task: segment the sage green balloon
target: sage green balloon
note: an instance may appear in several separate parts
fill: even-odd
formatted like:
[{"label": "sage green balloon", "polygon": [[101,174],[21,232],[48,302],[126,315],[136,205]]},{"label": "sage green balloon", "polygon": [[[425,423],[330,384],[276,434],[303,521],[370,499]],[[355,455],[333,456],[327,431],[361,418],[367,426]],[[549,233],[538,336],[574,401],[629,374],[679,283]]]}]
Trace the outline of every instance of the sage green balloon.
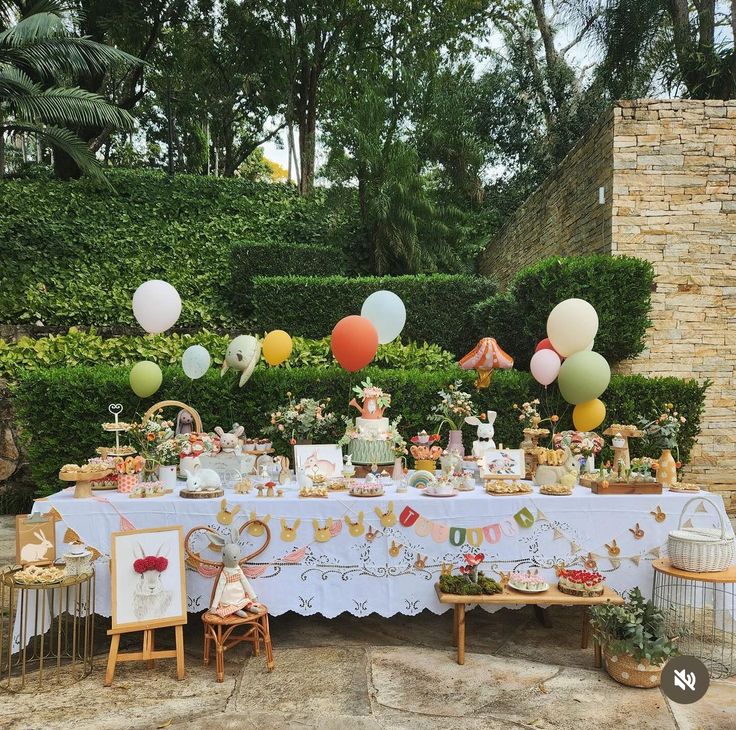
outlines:
[{"label": "sage green balloon", "polygon": [[598,398],[605,391],[609,384],[611,375],[609,365],[603,356],[595,352],[589,351],[581,351],[572,355],[563,362],[558,375],[558,385],[563,398],[568,402],[575,405]]},{"label": "sage green balloon", "polygon": [[140,397],[145,398],[151,396],[158,390],[162,383],[162,373],[160,368],[156,363],[149,361],[142,361],[134,365],[130,372],[129,377],[130,385],[134,393]]}]

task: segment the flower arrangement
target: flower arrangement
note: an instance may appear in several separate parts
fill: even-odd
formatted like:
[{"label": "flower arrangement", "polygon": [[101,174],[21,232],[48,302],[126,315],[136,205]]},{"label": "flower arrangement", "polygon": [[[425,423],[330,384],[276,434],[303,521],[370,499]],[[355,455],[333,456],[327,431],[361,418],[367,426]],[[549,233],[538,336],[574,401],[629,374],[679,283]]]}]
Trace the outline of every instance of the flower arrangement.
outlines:
[{"label": "flower arrangement", "polygon": [[[444,424],[448,424],[449,430],[460,431],[465,418],[477,415],[477,410],[470,393],[462,390],[462,381],[456,380],[453,384],[449,385],[446,390],[440,390],[437,394],[440,398],[439,402],[432,407],[432,412],[428,418],[433,421],[439,422],[438,433]],[[481,414],[480,418],[484,418],[486,414]]]},{"label": "flower arrangement", "polygon": [[559,416],[553,414],[550,417],[543,419],[540,414],[538,408],[540,403],[539,399],[534,399],[524,403],[520,406],[514,402],[512,409],[519,411],[518,420],[521,422],[524,429],[538,429],[542,423],[548,422],[552,425],[553,433],[555,427],[559,420]]},{"label": "flower arrangement", "polygon": [[159,465],[166,466],[174,466],[178,465],[180,457],[180,445],[177,439],[172,438],[158,444],[156,448],[156,460]]},{"label": "flower arrangement", "polygon": [[133,564],[133,568],[136,573],[141,574],[150,570],[154,570],[160,573],[166,570],[168,566],[168,559],[160,556],[146,556],[146,557],[136,559]]},{"label": "flower arrangement", "polygon": [[375,399],[377,408],[384,409],[390,406],[391,402],[391,395],[384,392],[379,386],[374,386],[369,378],[358,386],[354,386],[352,390],[361,400],[371,399]]},{"label": "flower arrangement", "polygon": [[468,553],[463,556],[466,564],[459,567],[460,576],[448,574],[441,575],[439,580],[440,590],[444,593],[460,595],[490,595],[502,592],[502,586],[494,580],[485,576],[483,572],[478,571],[478,567],[484,560],[486,556],[482,553]]},{"label": "flower arrangement", "polygon": [[587,457],[599,454],[604,446],[604,442],[603,438],[593,432],[563,431],[553,435],[554,448],[562,448],[567,447],[573,455],[577,455]]},{"label": "flower arrangement", "polygon": [[675,642],[667,636],[664,614],[652,602],[643,598],[639,588],[633,588],[629,593],[628,599],[625,604],[620,606],[608,603],[590,607],[590,613],[594,636],[607,650],[616,655],[629,654],[638,662],[646,660],[654,665],[660,665],[678,653]]},{"label": "flower arrangement", "polygon": [[157,468],[160,464],[158,448],[161,444],[174,438],[173,421],[166,421],[160,413],[144,422],[133,423],[128,433],[131,441],[135,443],[138,451],[144,460],[144,481],[149,481],[154,478]]},{"label": "flower arrangement", "polygon": [[327,411],[330,398],[321,401],[311,398],[302,398],[298,401],[293,400],[291,393],[287,391],[288,403],[270,414],[270,425],[263,429],[264,433],[276,436],[288,437],[291,444],[296,444],[298,440],[310,440],[329,432],[330,428],[334,426],[337,420],[335,414]]},{"label": "flower arrangement", "polygon": [[640,416],[638,420],[641,430],[644,431],[646,442],[654,449],[662,450],[666,449],[675,450],[679,462],[678,438],[681,426],[688,421],[676,411],[672,403],[667,403],[659,414],[654,411],[655,415],[649,419]]}]

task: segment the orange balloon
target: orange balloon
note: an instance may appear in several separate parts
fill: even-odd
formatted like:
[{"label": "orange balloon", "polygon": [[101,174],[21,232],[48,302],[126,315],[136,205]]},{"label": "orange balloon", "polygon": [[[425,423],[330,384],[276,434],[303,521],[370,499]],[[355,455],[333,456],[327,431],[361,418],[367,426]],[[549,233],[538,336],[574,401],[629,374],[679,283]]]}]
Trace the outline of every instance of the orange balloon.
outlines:
[{"label": "orange balloon", "polygon": [[333,329],[331,339],[331,350],[338,363],[346,370],[350,372],[358,371],[370,363],[376,354],[379,342],[377,330],[367,318],[356,315],[350,315],[339,321]]}]

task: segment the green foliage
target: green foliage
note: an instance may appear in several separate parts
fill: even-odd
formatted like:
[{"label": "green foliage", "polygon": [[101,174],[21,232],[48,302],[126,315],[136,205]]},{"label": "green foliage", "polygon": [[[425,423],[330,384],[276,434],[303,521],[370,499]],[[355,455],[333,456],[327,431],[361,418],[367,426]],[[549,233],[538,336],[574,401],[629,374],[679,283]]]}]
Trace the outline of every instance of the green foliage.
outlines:
[{"label": "green foliage", "polygon": [[256,320],[260,329],[268,330],[278,328],[306,337],[321,337],[330,333],[337,322],[347,315],[359,313],[363,302],[368,295],[377,290],[386,289],[399,295],[406,305],[407,318],[403,336],[410,340],[435,343],[459,356],[465,355],[475,343],[469,304],[495,292],[495,284],[489,279],[466,275],[433,274],[424,276],[376,277],[361,277],[351,278],[339,276],[316,278],[291,276],[273,277],[256,277],[253,281],[253,296]]},{"label": "green foliage", "polygon": [[[257,436],[268,423],[270,415],[283,402],[288,391],[295,397],[330,398],[330,407],[339,415],[348,416],[352,386],[367,378],[394,396],[388,416],[402,415],[401,434],[406,437],[428,427],[428,417],[438,392],[457,379],[462,380],[466,389],[471,389],[475,374],[461,371],[456,365],[433,371],[423,368],[382,370],[374,367],[352,375],[339,368],[258,368],[243,389],[237,387],[237,374],[228,374],[222,379],[214,369],[198,381],[191,382],[179,368],[164,368],[163,384],[157,395],[143,401],[131,392],[126,369],[102,364],[95,367],[50,367],[23,372],[14,390],[14,406],[25,435],[33,477],[41,493],[47,494],[61,487],[56,475],[62,464],[86,459],[109,438],[99,426],[108,417],[107,404],[120,401],[124,408],[124,419],[131,419],[159,400],[178,399],[198,409],[207,430],[237,422],[244,425],[249,436]],[[681,432],[681,459],[686,461],[698,428],[705,389],[694,381],[684,381],[673,378],[647,379],[637,376],[615,376],[604,397],[609,412],[607,422],[632,422],[646,402],[672,402],[687,419]],[[499,414],[496,424],[496,442],[516,445],[522,440],[522,427],[512,406],[540,396],[543,416],[556,412],[561,416],[558,429],[571,428],[570,410],[564,410],[555,388],[548,398],[528,373],[507,370],[494,375],[491,387],[472,395],[479,410],[495,409]],[[290,454],[290,446],[283,440],[274,442],[279,453]],[[465,426],[465,438],[468,448],[476,429]],[[336,428],[329,438],[337,442],[342,429]],[[632,452],[638,456],[639,440],[632,440]]]},{"label": "green foliage", "polygon": [[649,322],[650,297],[654,276],[651,264],[641,259],[624,256],[592,255],[577,257],[550,257],[521,270],[513,279],[507,291],[476,305],[474,312],[477,331],[493,336],[514,356],[516,367],[527,368],[537,342],[545,337],[547,317],[556,304],[566,299],[575,297],[585,299],[596,308],[599,318],[599,327],[594,349],[612,363],[635,357],[644,349],[644,338]]},{"label": "green foliage", "polygon": [[305,200],[290,186],[184,175],[171,178],[162,173],[117,170],[107,174],[118,195],[96,189],[86,182],[9,181],[0,185],[0,240],[4,249],[0,272],[0,321],[10,323],[39,320],[47,326],[97,325],[114,326],[133,324],[131,297],[138,285],[149,278],[163,278],[173,284],[182,296],[183,306],[179,327],[243,326],[242,318],[231,311],[231,246],[245,241],[330,244],[340,240],[341,217],[325,204],[326,195],[319,191]]},{"label": "green foliage", "polygon": [[627,602],[623,605],[603,604],[590,607],[591,622],[596,639],[607,649],[615,655],[629,654],[638,662],[645,660],[654,665],[660,665],[678,653],[675,642],[667,635],[664,613],[649,600],[644,600],[639,588],[635,587],[629,592]]},{"label": "green foliage", "polygon": [[[204,330],[196,334],[186,334],[102,337],[94,331],[86,332],[71,327],[67,334],[37,338],[23,337],[15,343],[8,343],[0,338],[0,378],[16,380],[22,372],[57,367],[91,366],[101,364],[129,366],[142,359],[152,360],[161,365],[178,365],[185,349],[194,344],[202,345],[210,352],[215,369],[221,365],[229,337]],[[373,364],[378,367],[391,368],[421,368],[429,370],[443,369],[453,364],[455,356],[436,345],[394,342],[380,346]],[[334,364],[328,337],[314,341],[294,336],[292,354],[287,362],[279,366],[284,369],[303,367],[328,367]],[[260,361],[258,368],[269,369],[265,362]]]},{"label": "green foliage", "polygon": [[478,582],[474,583],[465,576],[455,575],[444,575],[440,576],[439,583],[440,589],[443,593],[459,595],[491,595],[499,593],[503,590],[500,584],[480,572],[478,575]]},{"label": "green foliage", "polygon": [[311,244],[283,243],[246,243],[233,246],[231,256],[233,306],[236,311],[248,314],[252,311],[251,292],[251,283],[255,276],[280,276],[284,275],[323,276],[346,273],[346,262],[342,251],[338,248]]}]

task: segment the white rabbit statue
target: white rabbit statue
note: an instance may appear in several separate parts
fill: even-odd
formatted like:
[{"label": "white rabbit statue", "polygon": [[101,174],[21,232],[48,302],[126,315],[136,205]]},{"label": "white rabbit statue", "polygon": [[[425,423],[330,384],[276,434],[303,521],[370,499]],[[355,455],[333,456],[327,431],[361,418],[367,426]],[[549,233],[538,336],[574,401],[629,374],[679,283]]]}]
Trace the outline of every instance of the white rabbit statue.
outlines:
[{"label": "white rabbit statue", "polygon": [[212,542],[222,546],[223,566],[209,611],[223,618],[233,614],[243,617],[247,615],[246,610],[256,614],[262,609],[261,605],[255,602],[257,597],[249,582],[245,576],[239,563],[240,558],[239,533],[237,527],[231,526],[229,540],[215,534],[210,538]]},{"label": "white rabbit statue", "polygon": [[198,467],[200,466],[196,464],[194,472],[184,469],[187,480],[187,490],[196,492],[211,489],[218,489],[222,487],[221,479],[218,473],[212,469]]},{"label": "white rabbit statue", "polygon": [[483,421],[479,418],[475,416],[467,417],[464,419],[466,423],[477,427],[477,435],[476,439],[473,443],[472,454],[476,459],[482,458],[487,449],[495,449],[496,445],[493,439],[495,429],[494,424],[498,413],[494,411],[487,411],[487,420]]},{"label": "white rabbit statue", "polygon": [[34,543],[27,543],[22,547],[20,557],[22,563],[31,563],[44,561],[46,554],[53,546],[51,542],[46,538],[40,530],[35,530],[32,535],[40,542]]}]

